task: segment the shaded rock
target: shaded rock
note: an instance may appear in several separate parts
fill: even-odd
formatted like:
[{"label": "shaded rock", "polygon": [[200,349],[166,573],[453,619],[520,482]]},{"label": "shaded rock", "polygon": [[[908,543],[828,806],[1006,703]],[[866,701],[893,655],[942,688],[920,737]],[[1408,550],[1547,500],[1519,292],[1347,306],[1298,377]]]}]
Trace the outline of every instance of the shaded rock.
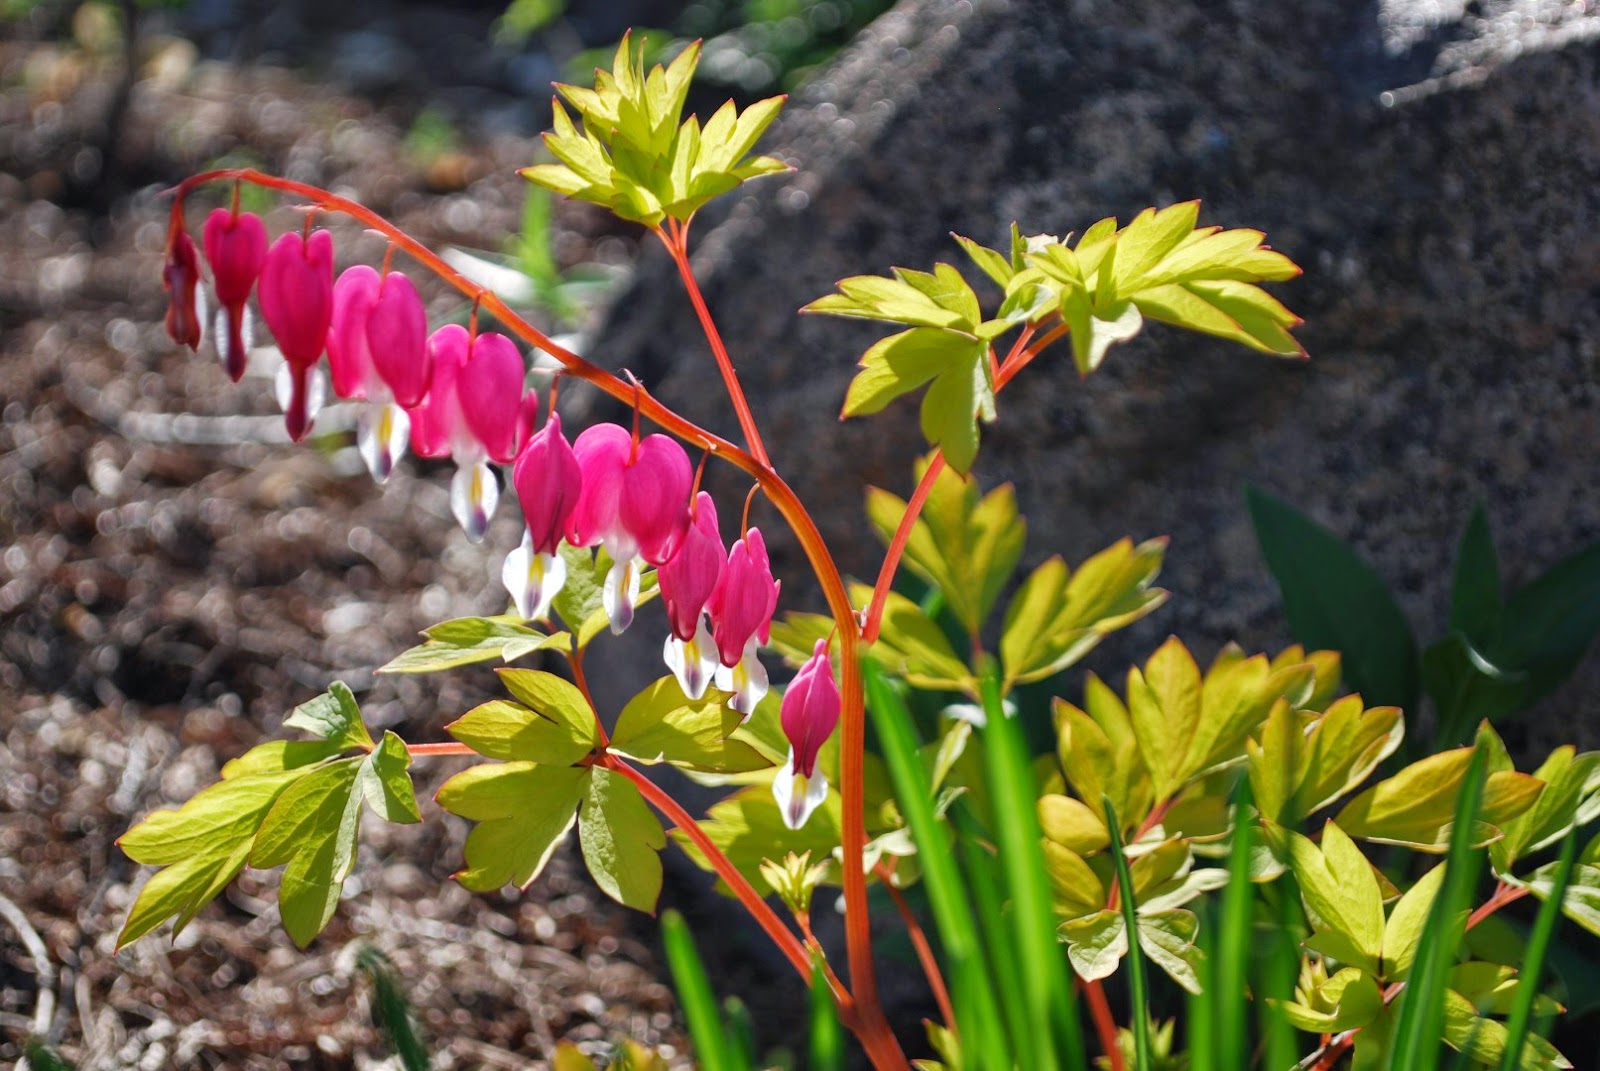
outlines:
[{"label": "shaded rock", "polygon": [[[1424,642],[1441,636],[1455,543],[1475,500],[1485,500],[1513,588],[1600,535],[1596,406],[1600,388],[1600,9],[1534,1],[1336,4],[1278,0],[964,0],[902,6],[883,18],[794,104],[767,146],[797,164],[797,174],[759,184],[699,228],[696,267],[778,464],[814,511],[848,571],[870,578],[880,555],[860,511],[862,481],[907,492],[911,456],[921,448],[911,401],[867,421],[832,422],[859,354],[882,329],[790,313],[846,275],[963,259],[948,230],[998,245],[1014,218],[1029,232],[1081,230],[1100,217],[1199,196],[1203,223],[1259,227],[1307,273],[1276,291],[1302,316],[1311,363],[1280,362],[1154,325],[1081,383],[1065,351],[1041,362],[1000,399],[1001,422],[987,431],[978,469],[987,482],[1014,478],[1031,523],[1030,560],[1058,550],[1074,561],[1123,535],[1172,535],[1166,584],[1176,599],[1098,660],[1111,673],[1174,631],[1207,650],[1231,637],[1256,648],[1288,642],[1275,591],[1256,550],[1239,491],[1250,480],[1304,508],[1358,546],[1395,590]],[[618,310],[593,352],[640,374],[663,399],[724,434],[736,435],[696,323],[665,257],[655,258]],[[1600,683],[1593,657],[1575,685],[1546,702],[1552,715]],[[1549,735],[1600,745],[1600,727],[1565,720]],[[776,554],[791,577],[803,567],[791,542]]]}]

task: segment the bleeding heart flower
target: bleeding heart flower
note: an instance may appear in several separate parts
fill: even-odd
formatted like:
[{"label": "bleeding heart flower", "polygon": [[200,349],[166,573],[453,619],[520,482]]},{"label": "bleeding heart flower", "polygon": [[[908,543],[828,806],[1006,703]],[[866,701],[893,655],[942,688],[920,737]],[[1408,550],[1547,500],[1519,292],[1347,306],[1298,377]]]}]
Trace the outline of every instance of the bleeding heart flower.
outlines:
[{"label": "bleeding heart flower", "polygon": [[169,239],[163,271],[163,286],[169,296],[165,322],[166,331],[175,343],[197,350],[201,336],[201,319],[198,259],[193,241],[185,231],[177,231]]},{"label": "bleeding heart flower", "polygon": [[517,458],[513,470],[513,482],[522,508],[534,549],[543,554],[555,554],[581,495],[583,475],[573,449],[562,432],[559,414],[552,412],[541,430],[529,437]]},{"label": "bleeding heart flower", "polygon": [[639,561],[659,566],[673,558],[689,527],[687,502],[693,479],[692,467],[682,447],[670,437],[658,433],[636,441],[627,428],[603,423],[585,429],[573,445],[583,476],[582,494],[568,526],[568,541],[577,547],[603,544],[615,564],[607,577],[603,597],[613,632],[620,633],[630,623],[639,583]]},{"label": "bleeding heart flower", "polygon": [[774,779],[773,792],[787,827],[799,830],[827,796],[827,780],[816,769],[818,752],[839,723],[842,700],[828,656],[828,640],[817,640],[812,656],[803,666],[785,691],[780,708],[780,724],[791,745],[788,759]]},{"label": "bleeding heart flower", "polygon": [[767,673],[756,652],[769,639],[772,616],[776,608],[780,585],[772,577],[768,555],[759,528],[752,527],[730,548],[728,560],[708,608],[720,662],[715,674],[718,688],[735,693],[730,705],[748,717],[769,687]]},{"label": "bleeding heart flower", "polygon": [[235,383],[243,377],[248,360],[247,326],[248,322],[248,298],[263,270],[268,248],[266,227],[257,215],[220,208],[211,213],[204,224],[203,239],[206,257],[211,266],[214,286],[218,302],[226,316],[226,344],[221,347],[224,366]]},{"label": "bleeding heart flower", "polygon": [[720,579],[726,555],[720,535],[714,502],[706,492],[700,492],[696,499],[692,521],[676,554],[658,570],[658,582],[671,627],[663,652],[664,661],[673,671],[688,698],[697,700],[702,697],[718,665],[716,648],[705,620],[704,610]]},{"label": "bleeding heart flower", "polygon": [[258,285],[258,301],[286,362],[289,401],[286,410],[286,421],[291,438],[299,442],[309,430],[315,414],[310,402],[314,394],[310,376],[323,351],[333,312],[332,236],[328,231],[318,229],[305,238],[292,231],[281,236],[268,250]]},{"label": "bleeding heart flower", "polygon": [[458,457],[472,451],[469,440],[496,462],[510,463],[520,447],[519,432],[523,426],[523,405],[526,371],[522,356],[510,338],[498,333],[484,333],[474,338],[456,380],[456,392],[461,414],[451,449]]},{"label": "bleeding heart flower", "polygon": [[369,266],[356,265],[341,274],[334,286],[332,322],[326,343],[335,394],[345,398],[365,398],[373,404],[363,408],[358,424],[358,449],[375,479],[382,483],[403,454],[411,423],[403,404],[416,402],[427,390],[431,358],[426,342],[426,312],[412,284],[398,271],[382,276]]}]

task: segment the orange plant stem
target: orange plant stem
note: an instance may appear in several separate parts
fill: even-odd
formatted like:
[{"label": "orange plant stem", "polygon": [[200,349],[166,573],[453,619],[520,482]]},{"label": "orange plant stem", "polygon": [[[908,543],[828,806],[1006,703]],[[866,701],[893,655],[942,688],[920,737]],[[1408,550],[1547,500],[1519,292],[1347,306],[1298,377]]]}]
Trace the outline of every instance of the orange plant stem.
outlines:
[{"label": "orange plant stem", "polygon": [[465,744],[457,742],[440,742],[436,743],[406,744],[406,748],[409,755],[413,757],[471,755],[478,754]]},{"label": "orange plant stem", "polygon": [[758,428],[741,386],[730,356],[708,308],[693,272],[688,253],[688,224],[669,219],[665,232],[659,229],[655,232],[672,256],[711,348],[749,449],[762,465],[771,465]]},{"label": "orange plant stem", "polygon": [[892,883],[892,870],[880,862],[876,869],[881,881],[901,915],[945,1025],[952,1032],[956,1027],[956,1020],[946,984],[930,943],[923,928],[901,891]]},{"label": "orange plant stem", "polygon": [[1098,980],[1083,982],[1096,1032],[1110,1065],[1111,1071],[1125,1071],[1125,1062],[1120,1048],[1117,1043],[1117,1027],[1102,983]]}]

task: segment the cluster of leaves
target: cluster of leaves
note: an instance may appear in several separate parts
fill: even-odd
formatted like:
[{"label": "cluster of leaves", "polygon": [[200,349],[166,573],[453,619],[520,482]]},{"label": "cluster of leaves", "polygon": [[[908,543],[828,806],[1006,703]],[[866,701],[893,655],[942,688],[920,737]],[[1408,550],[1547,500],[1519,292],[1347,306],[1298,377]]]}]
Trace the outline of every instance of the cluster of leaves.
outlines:
[{"label": "cluster of leaves", "polygon": [[1289,626],[1299,642],[1343,651],[1347,676],[1368,696],[1415,711],[1426,693],[1438,717],[1438,737],[1445,743],[1465,742],[1481,719],[1497,722],[1526,710],[1570,677],[1600,631],[1600,545],[1590,546],[1562,561],[1508,597],[1503,594],[1499,562],[1483,507],[1475,508],[1460,542],[1450,601],[1448,634],[1425,648],[1420,645],[1393,596],[1376,572],[1332,532],[1280,501],[1252,487],[1247,498],[1258,541],[1280,589]]},{"label": "cluster of leaves", "polygon": [[906,328],[869,347],[846,396],[842,416],[875,414],[896,398],[927,386],[920,413],[923,434],[961,474],[969,471],[979,446],[978,424],[995,420],[996,361],[992,349],[995,341],[1017,327],[1040,328],[1056,322],[1067,328],[1076,366],[1083,376],[1099,367],[1111,346],[1137,336],[1146,318],[1228,339],[1269,354],[1303,357],[1304,351],[1288,332],[1301,321],[1257,284],[1291,279],[1301,271],[1289,258],[1264,246],[1261,231],[1198,225],[1199,201],[1144,211],[1119,230],[1115,217],[1098,221],[1076,241],[1047,235],[1024,237],[1014,223],[1008,255],[956,235],[972,262],[1001,290],[1001,301],[993,317],[985,318],[977,293],[956,268],[941,262],[930,272],[895,267],[890,277],[856,276],[838,282],[838,292],[813,301],[802,310],[895,323]]},{"label": "cluster of leaves", "polygon": [[784,97],[771,97],[740,111],[730,100],[702,126],[696,116],[681,117],[685,101],[701,50],[698,42],[687,47],[667,66],[644,70],[643,51],[623,36],[611,71],[597,70],[594,89],[562,84],[556,88],[581,118],[581,131],[558,98],[553,104],[553,130],[545,135],[545,144],[560,163],[531,166],[520,173],[531,181],[564,195],[606,207],[619,217],[654,228],[669,218],[686,223],[702,205],[752,178],[787,170],[787,165],[773,158],[747,155],[782,107]]},{"label": "cluster of leaves", "polygon": [[[898,592],[889,592],[871,656],[896,676],[964,716],[947,719],[940,737],[925,748],[941,812],[964,792],[983,793],[980,756],[968,751],[974,723],[984,720],[973,704],[980,699],[980,679],[994,656],[984,650],[983,636],[1004,591],[1014,581],[1028,532],[1009,484],[982,494],[976,480],[960,478],[947,467],[936,476],[907,543],[904,564],[936,594],[921,604]],[[1167,591],[1151,586],[1161,566],[1165,540],[1136,544],[1125,538],[1071,570],[1059,556],[1047,559],[1022,579],[1001,617],[998,653],[1006,696],[1017,686],[1056,675],[1085,657],[1104,636],[1145,616],[1165,602]],[[748,786],[712,807],[702,829],[760,890],[773,889],[776,861],[809,853],[820,862],[805,869],[811,878],[796,883],[797,897],[819,882],[839,883],[840,802],[832,795],[800,831],[787,830],[770,790],[770,771],[745,776]],[[880,760],[868,753],[865,785],[870,867],[883,861],[902,882],[916,880],[916,848]],[[791,611],[772,627],[771,646],[796,668],[809,658],[816,642],[834,634],[833,621],[824,615]],[[888,543],[901,520],[908,503],[885,491],[869,488],[866,511],[879,535]],[[779,748],[776,701],[768,699],[746,730]],[[838,740],[823,748],[818,761],[831,783],[838,783]],[[872,588],[852,583],[852,600],[864,610],[871,602]],[[710,863],[685,840],[686,850],[706,867]],[[960,654],[947,625],[964,638]]]}]

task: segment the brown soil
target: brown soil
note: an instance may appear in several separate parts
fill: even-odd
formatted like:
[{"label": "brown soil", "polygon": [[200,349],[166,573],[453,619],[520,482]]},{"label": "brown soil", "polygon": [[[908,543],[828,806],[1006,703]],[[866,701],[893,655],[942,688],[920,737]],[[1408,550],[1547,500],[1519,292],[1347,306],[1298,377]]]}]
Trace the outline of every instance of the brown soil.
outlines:
[{"label": "brown soil", "polygon": [[[441,1067],[517,1067],[544,1060],[563,1037],[599,1053],[621,1037],[683,1048],[671,997],[632,918],[603,898],[566,854],[524,895],[471,896],[452,883],[465,827],[425,801],[460,760],[428,760],[415,767],[425,822],[409,828],[367,822],[357,870],[333,924],[304,954],[294,949],[277,923],[275,875],[249,871],[174,942],[165,932],[113,950],[124,912],[149,872],[123,857],[114,839],[150,810],[174,806],[214,779],[222,762],[275,735],[287,711],[341,677],[355,688],[371,721],[417,741],[443,738],[439,727],[493,687],[488,670],[398,681],[371,673],[433,620],[503,609],[497,561],[519,536],[514,507],[502,508],[484,545],[470,546],[449,516],[444,469],[409,465],[381,489],[368,480],[346,438],[323,438],[320,450],[285,446],[269,380],[231,384],[211,355],[177,350],[163,335],[160,266],[167,205],[159,189],[232,150],[246,146],[265,168],[353,194],[430,242],[494,248],[517,224],[522,189],[512,170],[532,159],[533,143],[509,137],[442,160],[410,160],[395,118],[277,71],[184,65],[136,88],[120,131],[119,178],[129,190],[104,213],[62,208],[112,92],[108,72],[64,49],[0,42],[0,891],[42,939],[50,963],[38,963],[0,912],[0,1064],[16,1059],[43,1001],[50,1041],[81,1068],[372,1068],[384,1057],[354,953],[371,944],[393,959]],[[381,258],[382,245],[350,228],[336,229],[342,263]],[[563,255],[589,256],[591,217],[564,218]],[[455,299],[437,293],[433,313],[450,314]],[[284,208],[268,222],[277,230],[298,219]],[[192,226],[215,200],[191,206]]]}]

